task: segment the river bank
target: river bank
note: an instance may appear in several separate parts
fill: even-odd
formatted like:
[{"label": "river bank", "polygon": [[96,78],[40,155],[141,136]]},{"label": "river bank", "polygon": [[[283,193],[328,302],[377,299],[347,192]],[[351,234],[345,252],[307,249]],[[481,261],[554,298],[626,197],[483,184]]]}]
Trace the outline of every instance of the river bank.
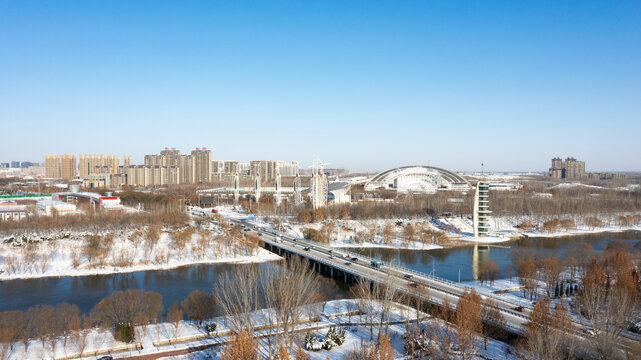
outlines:
[{"label": "river bank", "polygon": [[189,231],[175,232],[164,231],[157,234],[157,239],[151,242],[148,232],[132,230],[107,232],[68,232],[43,236],[32,235],[28,238],[8,238],[0,243],[0,281],[51,277],[86,276],[144,271],[173,269],[187,265],[233,263],[254,263],[280,260],[279,256],[262,248],[256,243],[245,242],[225,236],[220,236],[210,231]]}]

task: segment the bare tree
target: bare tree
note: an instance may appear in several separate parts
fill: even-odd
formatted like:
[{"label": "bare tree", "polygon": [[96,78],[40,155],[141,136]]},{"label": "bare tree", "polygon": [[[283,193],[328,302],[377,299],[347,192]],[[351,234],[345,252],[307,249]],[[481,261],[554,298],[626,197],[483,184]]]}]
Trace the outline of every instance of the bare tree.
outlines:
[{"label": "bare tree", "polygon": [[571,321],[567,309],[560,301],[552,312],[550,299],[547,297],[537,301],[533,310],[530,316],[530,320],[526,325],[526,335],[525,339],[520,346],[520,356],[525,359],[541,359],[560,360],[572,356],[573,350],[573,337],[570,333],[571,329]]},{"label": "bare tree", "polygon": [[373,333],[374,311],[375,306],[376,296],[371,287],[371,282],[368,280],[363,278],[359,278],[355,286],[353,286],[351,290],[353,295],[356,299],[357,305],[361,314],[365,315],[367,323],[369,327],[370,339],[371,342],[373,339]]},{"label": "bare tree", "polygon": [[283,340],[285,343],[289,342],[289,348],[293,349],[293,331],[297,322],[302,319],[306,305],[319,301],[318,295],[320,287],[319,277],[309,265],[308,260],[301,260],[295,257],[290,259],[280,271],[272,275],[265,284],[265,293],[267,300],[275,310],[279,326],[282,328]]},{"label": "bare tree", "polygon": [[88,337],[92,324],[92,319],[86,316],[83,316],[74,327],[77,325],[77,328],[71,332],[71,337],[72,347],[80,356],[82,359],[82,354],[85,350],[88,344]]},{"label": "bare tree", "polygon": [[634,270],[627,254],[622,251],[617,251],[609,257],[604,257],[603,262],[607,264],[609,268],[607,275],[603,264],[594,261],[587,267],[576,296],[574,304],[578,312],[583,315],[594,331],[594,335],[589,337],[590,343],[595,353],[602,359],[619,356],[617,345],[621,338],[621,334],[625,327],[626,323],[639,308],[639,286],[634,274]]},{"label": "bare tree", "polygon": [[548,297],[552,297],[552,290],[558,283],[560,274],[563,269],[561,261],[557,258],[545,258],[540,261],[541,268],[546,284],[546,290]]},{"label": "bare tree", "polygon": [[196,321],[198,326],[202,326],[202,322],[214,316],[216,304],[213,295],[204,292],[199,290],[193,290],[181,304],[182,308],[188,316],[190,321]]},{"label": "bare tree", "polygon": [[226,345],[221,356],[222,360],[259,360],[258,351],[258,345],[251,332],[246,329],[243,329],[235,335],[231,342]]},{"label": "bare tree", "polygon": [[483,303],[483,327],[484,349],[487,350],[487,344],[489,338],[493,338],[499,336],[502,331],[505,327],[506,321],[498,307],[492,300],[488,300]]},{"label": "bare tree", "polygon": [[395,232],[394,226],[391,224],[386,224],[382,231],[382,234],[383,242],[387,244],[393,243],[392,242],[394,238]]},{"label": "bare tree", "polygon": [[219,276],[213,292],[216,302],[221,308],[224,314],[230,322],[230,326],[236,333],[240,333],[244,329],[251,331],[254,326],[251,312],[261,308],[259,280],[261,276],[260,267],[254,264],[250,264],[234,268],[234,271],[222,273]]},{"label": "bare tree", "polygon": [[524,290],[524,295],[527,294],[532,301],[538,285],[538,270],[536,262],[533,260],[525,260],[517,264],[517,271],[519,278],[519,283],[523,286]]},{"label": "bare tree", "polygon": [[427,304],[427,300],[429,296],[429,290],[424,283],[419,281],[414,284],[416,285],[408,285],[406,289],[411,303],[415,309],[415,314],[416,328],[420,330],[420,325],[423,320],[424,309]]},{"label": "bare tree", "polygon": [[149,291],[145,291],[137,289],[127,289],[129,290],[115,292],[102,300],[92,309],[91,314],[92,319],[106,327],[110,327],[116,324],[129,323],[135,327],[137,319],[140,319],[139,314],[145,314],[150,319],[154,320],[158,318],[163,310],[162,299],[162,295]]},{"label": "bare tree", "polygon": [[180,327],[180,323],[183,318],[183,312],[178,302],[174,302],[171,306],[167,314],[167,319],[173,326],[174,338],[177,339],[179,334]]},{"label": "bare tree", "polygon": [[456,311],[456,317],[455,317],[457,328],[457,344],[461,353],[463,360],[465,360],[475,347],[474,345],[476,336],[482,329],[482,304],[480,295],[473,290],[469,292],[467,290],[458,301]]},{"label": "bare tree", "polygon": [[379,322],[379,333],[383,330],[383,326],[385,323],[385,332],[387,333],[392,308],[398,297],[398,292],[395,285],[395,280],[389,274],[385,279],[383,283],[375,283],[374,288],[375,295],[379,301],[379,304],[381,311]]},{"label": "bare tree", "polygon": [[495,261],[491,260],[484,260],[479,265],[479,279],[482,285],[484,281],[490,282],[492,286],[498,276],[499,270],[499,266]]}]

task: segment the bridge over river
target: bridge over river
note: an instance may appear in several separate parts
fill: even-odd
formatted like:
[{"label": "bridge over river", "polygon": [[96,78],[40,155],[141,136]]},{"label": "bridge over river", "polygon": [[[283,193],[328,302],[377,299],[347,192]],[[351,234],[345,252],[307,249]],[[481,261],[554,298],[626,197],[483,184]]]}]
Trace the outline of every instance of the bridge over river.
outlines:
[{"label": "bridge over river", "polygon": [[[360,278],[374,282],[392,284],[400,291],[415,296],[420,292],[412,291],[412,287],[419,284],[427,289],[424,300],[441,305],[446,298],[454,309],[459,300],[469,288],[454,282],[392,264],[386,264],[381,268],[371,265],[380,261],[342,249],[336,249],[270,228],[232,219],[232,223],[240,224],[257,232],[263,242],[266,249],[287,258],[294,255],[308,259],[318,272],[331,277],[339,279],[347,283],[353,283]],[[522,300],[507,299],[498,294],[476,290],[485,301],[491,300],[505,318],[506,330],[517,335],[523,335],[523,325],[529,320],[529,314],[532,310],[532,303],[524,299]]]},{"label": "bridge over river", "polygon": [[[447,299],[451,306],[455,309],[458,302],[465,292],[471,290],[467,286],[428,274],[418,272],[395,264],[387,264],[383,267],[375,266],[373,262],[378,260],[342,249],[337,249],[299,237],[279,231],[268,226],[264,226],[237,218],[229,219],[232,223],[244,226],[257,232],[263,242],[266,249],[287,258],[296,255],[308,259],[318,272],[331,277],[340,279],[347,283],[353,283],[360,278],[379,283],[393,284],[399,292],[407,293],[412,296],[423,296],[425,301],[440,305]],[[525,334],[525,325],[528,321],[534,305],[525,299],[515,299],[479,289],[475,289],[484,301],[490,300],[503,316],[505,321],[503,325],[506,331],[521,336]],[[622,352],[636,348],[641,340],[641,336],[624,331],[619,339],[619,348]],[[590,337],[590,331],[586,331],[587,325],[573,319],[569,332],[576,340],[583,341]],[[413,284],[420,284],[429,290],[423,295],[417,291],[412,291]]]}]

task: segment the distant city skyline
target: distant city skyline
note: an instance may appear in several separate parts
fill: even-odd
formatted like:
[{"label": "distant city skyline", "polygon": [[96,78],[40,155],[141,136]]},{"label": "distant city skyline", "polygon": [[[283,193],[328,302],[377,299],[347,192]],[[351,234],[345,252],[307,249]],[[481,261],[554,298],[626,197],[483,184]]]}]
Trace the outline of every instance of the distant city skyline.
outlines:
[{"label": "distant city skyline", "polygon": [[641,171],[641,66],[641,1],[590,1],[574,3],[337,1],[309,2],[195,2],[191,3],[115,1],[109,2],[0,2],[0,121],[3,137],[0,146],[0,162],[27,161],[43,163],[45,154],[104,154],[131,155],[133,163],[142,164],[144,155],[156,153],[168,146],[187,152],[202,146],[212,150],[212,159],[248,161],[259,159],[298,161],[304,169],[318,156],[332,167],[377,171],[410,164],[431,165],[462,172],[485,171],[548,171],[550,158],[572,156],[586,161],[586,171]]},{"label": "distant city skyline", "polygon": [[[542,170],[538,169],[522,170],[511,170],[500,169],[496,170],[488,169],[486,164],[479,164],[479,170],[464,170],[448,168],[431,162],[421,164],[399,164],[385,168],[371,169],[358,169],[341,166],[337,166],[327,162],[327,168],[343,168],[354,172],[365,171],[370,171],[377,172],[400,166],[415,165],[426,165],[445,168],[450,170],[468,173],[479,172],[483,170],[487,172],[494,172],[498,173],[503,172],[532,172],[549,173],[550,169]],[[213,154],[213,149],[209,147],[194,147],[185,150],[174,147],[164,147],[155,152],[152,152],[142,155],[138,162],[137,159],[125,154],[116,154],[116,156],[122,156],[124,161],[128,164],[137,165],[141,165],[145,164],[145,156],[154,155],[163,150],[177,150],[184,154],[188,155],[193,150],[197,148],[210,150]],[[261,158],[257,157],[249,159],[242,159],[232,158],[220,159],[213,156],[211,160],[222,161],[232,161],[249,164],[251,161],[262,160],[268,160],[300,163],[300,169],[304,170],[313,163],[314,159],[307,161],[309,162],[289,159],[273,158]],[[588,170],[595,171],[605,171],[624,172],[637,173],[641,172],[636,170],[600,169],[592,169],[588,167]],[[18,161],[18,164],[27,163],[37,166],[44,166],[45,160],[39,161]],[[84,155],[103,155],[95,153],[85,153],[81,154],[67,153],[71,155],[79,156]],[[0,163],[5,163],[9,164],[17,161],[3,160]]]}]

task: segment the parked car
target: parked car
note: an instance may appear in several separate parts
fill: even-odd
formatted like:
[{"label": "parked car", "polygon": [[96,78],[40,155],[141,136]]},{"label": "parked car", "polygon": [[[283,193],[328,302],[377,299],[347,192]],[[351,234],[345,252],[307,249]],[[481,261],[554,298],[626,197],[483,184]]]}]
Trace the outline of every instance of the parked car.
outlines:
[{"label": "parked car", "polygon": [[517,306],[517,307],[513,309],[519,312],[525,312],[525,310],[523,306]]},{"label": "parked car", "polygon": [[309,251],[310,249],[310,247],[305,247],[304,249],[305,251]]},{"label": "parked car", "polygon": [[359,260],[358,259],[357,257],[352,257],[351,260],[355,262]]},{"label": "parked car", "polygon": [[405,273],[404,278],[409,279],[410,279],[414,276],[411,274],[406,274]]}]

